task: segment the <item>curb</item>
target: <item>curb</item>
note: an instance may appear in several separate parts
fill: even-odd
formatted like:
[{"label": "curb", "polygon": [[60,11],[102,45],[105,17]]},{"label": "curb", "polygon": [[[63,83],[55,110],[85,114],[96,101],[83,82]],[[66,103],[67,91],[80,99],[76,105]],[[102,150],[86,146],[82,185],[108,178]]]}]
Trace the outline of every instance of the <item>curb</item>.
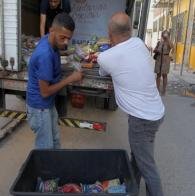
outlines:
[{"label": "curb", "polygon": [[173,74],[177,79],[183,83],[186,89],[185,90],[184,94],[183,95],[188,97],[192,97],[195,98],[195,83],[190,83],[183,79],[179,76],[173,73]]}]

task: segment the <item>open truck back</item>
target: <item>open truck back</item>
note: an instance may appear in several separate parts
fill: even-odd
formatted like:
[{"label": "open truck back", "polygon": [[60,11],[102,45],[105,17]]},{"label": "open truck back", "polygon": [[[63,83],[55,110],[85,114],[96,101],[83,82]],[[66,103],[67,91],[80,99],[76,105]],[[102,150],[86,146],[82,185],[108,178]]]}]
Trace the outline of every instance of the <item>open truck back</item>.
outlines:
[{"label": "open truck back", "polygon": [[[40,0],[0,0],[0,71],[0,108],[5,108],[5,94],[25,95],[28,78],[27,69],[28,71],[28,62],[33,49],[24,48],[24,41],[31,37],[35,43],[38,36],[39,38],[40,8]],[[73,39],[70,42],[80,44],[89,40],[90,40],[92,36],[103,37],[107,37],[107,25],[109,17],[115,12],[126,11],[132,19],[133,35],[144,39],[147,21],[149,5],[149,0],[133,1],[135,0],[70,0],[72,10],[71,14],[74,19],[76,24],[76,28]],[[100,77],[98,73],[99,66],[97,64],[91,69],[83,68],[84,76],[82,83],[74,83],[61,90],[57,100],[57,107],[60,115],[65,115],[66,113],[67,100],[68,94],[78,94],[86,96],[91,96],[95,98],[96,106],[100,108],[115,110],[117,107],[115,100],[113,87],[111,77]],[[73,70],[72,70],[64,65],[62,56],[63,77],[64,77]]]}]

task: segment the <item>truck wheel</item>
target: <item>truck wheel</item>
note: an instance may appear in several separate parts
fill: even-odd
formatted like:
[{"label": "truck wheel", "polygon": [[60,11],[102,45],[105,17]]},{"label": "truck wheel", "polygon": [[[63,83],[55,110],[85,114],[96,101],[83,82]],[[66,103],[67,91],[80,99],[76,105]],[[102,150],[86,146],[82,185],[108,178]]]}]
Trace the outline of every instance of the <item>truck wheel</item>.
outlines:
[{"label": "truck wheel", "polygon": [[108,98],[96,98],[96,107],[99,109],[104,109],[114,111],[116,111],[118,107],[116,103],[115,98],[113,95],[112,97]]},{"label": "truck wheel", "polygon": [[105,101],[105,99],[104,98],[96,97],[95,100],[95,104],[96,108],[101,109],[105,109],[105,105],[104,107],[105,103],[104,105]]},{"label": "truck wheel", "polygon": [[108,109],[112,111],[116,111],[118,107],[115,99],[115,96],[114,95],[108,99]]},{"label": "truck wheel", "polygon": [[56,98],[56,109],[58,113],[59,117],[65,117],[67,114],[67,96],[62,96],[58,95]]}]

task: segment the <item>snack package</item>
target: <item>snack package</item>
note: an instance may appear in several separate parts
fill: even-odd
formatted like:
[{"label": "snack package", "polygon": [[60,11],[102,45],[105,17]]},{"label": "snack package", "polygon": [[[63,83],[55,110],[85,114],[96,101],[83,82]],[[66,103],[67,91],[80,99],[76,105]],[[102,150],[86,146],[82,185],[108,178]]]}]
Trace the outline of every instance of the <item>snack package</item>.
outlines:
[{"label": "snack package", "polygon": [[118,179],[114,179],[112,180],[104,181],[102,184],[103,187],[105,192],[108,191],[109,188],[113,186],[116,186],[121,185],[120,180]]},{"label": "snack package", "polygon": [[108,193],[126,193],[126,187],[123,183],[123,185],[112,186],[108,188]]},{"label": "snack package", "polygon": [[75,50],[76,55],[77,55],[82,59],[84,59],[87,54],[86,54],[80,45],[76,45],[76,52]]},{"label": "snack package", "polygon": [[100,52],[103,52],[109,49],[110,49],[110,45],[108,44],[104,44],[99,47]]},{"label": "snack package", "polygon": [[84,193],[100,193],[104,192],[104,190],[102,184],[99,182],[94,183],[96,184],[87,185],[83,185],[82,188]]},{"label": "snack package", "polygon": [[50,180],[43,181],[41,177],[38,177],[37,180],[36,192],[47,193],[45,192],[49,193],[53,193],[58,191],[58,186],[59,180],[58,178]]},{"label": "snack package", "polygon": [[79,185],[75,184],[67,184],[63,186],[58,188],[58,192],[63,193],[82,193],[82,189]]}]

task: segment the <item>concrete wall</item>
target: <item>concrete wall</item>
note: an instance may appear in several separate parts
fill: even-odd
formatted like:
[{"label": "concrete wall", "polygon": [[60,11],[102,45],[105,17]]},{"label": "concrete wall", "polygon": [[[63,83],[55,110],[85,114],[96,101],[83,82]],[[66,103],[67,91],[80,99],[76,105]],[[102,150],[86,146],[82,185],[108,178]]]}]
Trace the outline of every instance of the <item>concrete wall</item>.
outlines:
[{"label": "concrete wall", "polygon": [[[188,22],[187,20],[188,18],[189,6],[190,0],[181,0],[180,9],[179,13],[178,12],[177,1],[174,3],[173,16],[176,16],[180,13],[186,12],[186,15],[184,21],[183,35],[184,39],[187,35],[186,34],[186,30]],[[177,42],[176,59],[176,63],[181,65],[183,57],[184,53],[184,41],[182,40]],[[189,68],[194,69],[195,69],[195,57],[194,59],[195,53],[195,45],[192,45],[187,47],[190,47],[190,51],[189,64]],[[193,25],[193,23],[188,23],[191,25]]]},{"label": "concrete wall", "polygon": [[[190,57],[190,61],[189,59],[190,64],[190,68],[195,69],[195,45],[194,42],[191,46]],[[194,21],[193,19],[192,25],[194,25],[195,27],[195,1],[193,5],[194,13]]]}]

